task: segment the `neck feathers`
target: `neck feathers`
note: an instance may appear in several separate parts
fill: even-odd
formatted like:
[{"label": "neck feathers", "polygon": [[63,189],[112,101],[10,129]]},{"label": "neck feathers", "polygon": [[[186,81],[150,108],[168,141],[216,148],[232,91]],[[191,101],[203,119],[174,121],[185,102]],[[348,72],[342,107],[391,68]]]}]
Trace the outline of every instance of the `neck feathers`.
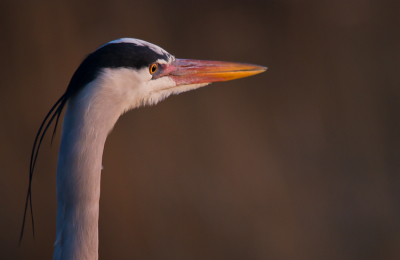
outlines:
[{"label": "neck feathers", "polygon": [[112,129],[118,118],[126,109],[121,104],[120,99],[123,93],[113,92],[112,82],[108,82],[101,77],[87,85],[82,91],[69,100],[63,124],[62,135],[57,168],[57,232],[53,259],[98,259],[98,225],[100,190],[100,182],[103,150],[107,135]]}]

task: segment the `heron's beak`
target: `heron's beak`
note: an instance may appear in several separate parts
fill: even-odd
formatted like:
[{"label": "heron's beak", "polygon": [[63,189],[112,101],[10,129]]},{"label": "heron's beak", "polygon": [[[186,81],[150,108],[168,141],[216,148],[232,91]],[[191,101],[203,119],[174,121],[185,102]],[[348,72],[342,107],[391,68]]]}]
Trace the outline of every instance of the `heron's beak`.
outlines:
[{"label": "heron's beak", "polygon": [[168,76],[175,81],[177,86],[182,85],[198,84],[232,80],[258,74],[264,72],[268,68],[251,64],[215,61],[196,60],[182,59],[177,59],[171,63],[168,69]]}]

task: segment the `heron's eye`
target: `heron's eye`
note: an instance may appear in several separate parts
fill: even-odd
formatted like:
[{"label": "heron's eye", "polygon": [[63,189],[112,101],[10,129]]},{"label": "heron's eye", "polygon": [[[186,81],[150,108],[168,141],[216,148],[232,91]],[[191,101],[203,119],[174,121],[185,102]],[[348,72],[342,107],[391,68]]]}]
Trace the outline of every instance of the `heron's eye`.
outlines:
[{"label": "heron's eye", "polygon": [[157,71],[158,67],[157,63],[153,63],[150,67],[150,74],[153,74]]}]

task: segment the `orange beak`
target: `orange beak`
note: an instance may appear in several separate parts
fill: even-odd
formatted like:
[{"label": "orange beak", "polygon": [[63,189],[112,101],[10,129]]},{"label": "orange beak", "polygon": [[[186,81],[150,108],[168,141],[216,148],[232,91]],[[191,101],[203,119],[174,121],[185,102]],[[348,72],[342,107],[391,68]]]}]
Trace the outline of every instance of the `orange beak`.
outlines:
[{"label": "orange beak", "polygon": [[167,75],[175,81],[177,86],[182,85],[197,84],[233,80],[258,74],[267,70],[267,68],[261,66],[249,64],[217,61],[194,60],[184,59],[176,59],[176,60],[164,68],[164,75],[159,76],[167,76]]}]

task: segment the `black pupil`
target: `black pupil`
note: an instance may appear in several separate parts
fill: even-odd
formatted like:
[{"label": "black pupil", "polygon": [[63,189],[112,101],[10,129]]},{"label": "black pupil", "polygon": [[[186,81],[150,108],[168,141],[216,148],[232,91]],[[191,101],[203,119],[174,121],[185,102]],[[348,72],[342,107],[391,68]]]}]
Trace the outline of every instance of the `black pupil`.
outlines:
[{"label": "black pupil", "polygon": [[155,64],[153,65],[152,66],[151,71],[153,74],[156,70],[157,66]]}]

